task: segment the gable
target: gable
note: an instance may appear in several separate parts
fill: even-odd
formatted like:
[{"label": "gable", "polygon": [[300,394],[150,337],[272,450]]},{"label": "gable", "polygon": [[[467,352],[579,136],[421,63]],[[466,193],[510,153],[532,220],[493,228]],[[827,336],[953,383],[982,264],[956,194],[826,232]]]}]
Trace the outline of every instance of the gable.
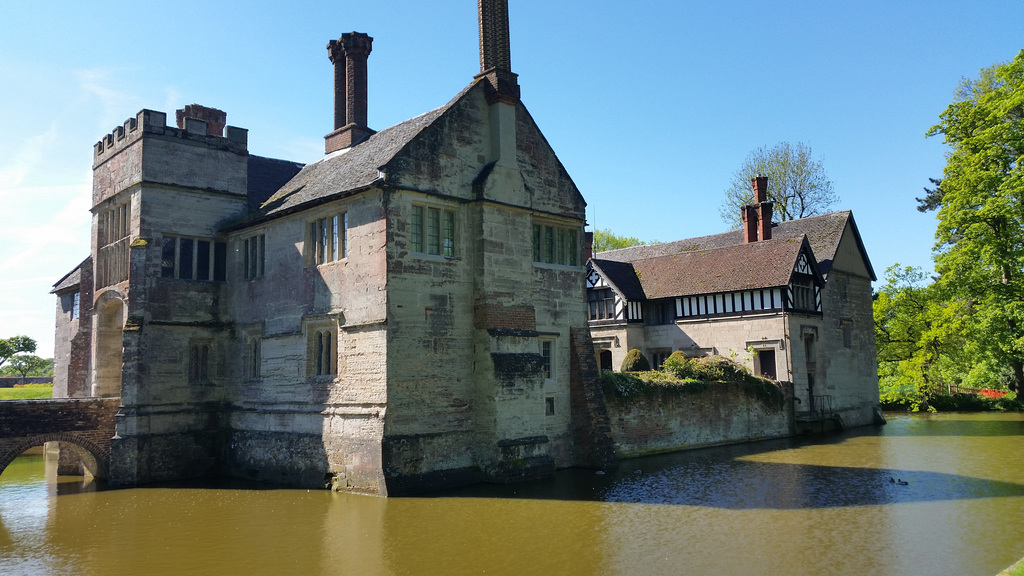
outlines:
[{"label": "gable", "polygon": [[874,273],[862,244],[851,219],[842,234],[832,262],[832,268],[857,276],[876,280]]},{"label": "gable", "polygon": [[492,117],[492,105],[488,104],[483,84],[477,81],[445,107],[436,119],[409,140],[382,168],[387,185],[470,200],[479,199],[481,191],[479,185],[487,180],[490,186],[496,178],[505,180],[498,184],[504,191],[496,200],[542,212],[581,220],[585,218],[585,201],[523,104],[516,103],[514,123],[517,171],[499,173],[488,159],[492,157],[492,140],[499,137],[494,124],[500,121]]}]

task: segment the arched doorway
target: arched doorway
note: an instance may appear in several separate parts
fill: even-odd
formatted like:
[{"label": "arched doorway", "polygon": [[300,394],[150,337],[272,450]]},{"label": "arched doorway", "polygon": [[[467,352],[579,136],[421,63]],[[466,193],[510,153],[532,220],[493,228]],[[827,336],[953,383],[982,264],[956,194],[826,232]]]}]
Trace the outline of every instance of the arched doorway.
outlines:
[{"label": "arched doorway", "polygon": [[101,296],[97,304],[94,331],[91,396],[96,397],[112,397],[121,395],[121,380],[123,368],[123,330],[125,318],[125,307],[123,301],[118,295],[108,292]]},{"label": "arched doorway", "polygon": [[609,350],[601,350],[599,353],[599,368],[601,372],[609,371],[613,371],[612,356],[612,352]]}]

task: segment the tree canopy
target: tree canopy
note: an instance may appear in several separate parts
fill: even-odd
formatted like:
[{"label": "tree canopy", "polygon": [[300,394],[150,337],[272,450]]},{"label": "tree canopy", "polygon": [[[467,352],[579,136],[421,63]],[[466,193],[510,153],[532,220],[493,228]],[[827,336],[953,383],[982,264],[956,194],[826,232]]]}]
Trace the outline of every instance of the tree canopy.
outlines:
[{"label": "tree canopy", "polygon": [[940,122],[928,131],[927,136],[942,135],[951,149],[939,186],[941,193],[931,195],[932,202],[938,208],[935,257],[941,285],[971,308],[972,324],[978,329],[980,350],[991,360],[1012,370],[1014,390],[1024,392],[1024,162],[1024,53],[1023,49],[1012,61],[981,70],[978,79],[962,81],[952,104],[940,115]]},{"label": "tree canopy", "polygon": [[19,376],[23,378],[32,377],[45,377],[53,375],[53,360],[41,358],[32,354],[17,354],[12,357],[7,365],[0,367],[0,375]]},{"label": "tree canopy", "polygon": [[647,243],[634,237],[622,236],[618,236],[608,229],[595,229],[593,233],[593,249],[594,253],[610,250],[647,244]]},{"label": "tree canopy", "polygon": [[814,158],[810,147],[802,142],[792,145],[787,142],[781,142],[772,147],[761,147],[751,152],[734,174],[720,211],[723,220],[736,228],[741,224],[740,208],[754,201],[751,179],[757,176],[769,177],[767,192],[769,201],[773,202],[773,220],[779,222],[825,213],[837,202],[838,198],[820,160]]},{"label": "tree canopy", "polygon": [[17,354],[26,353],[33,353],[36,349],[36,344],[35,340],[29,337],[20,335],[4,339],[0,339],[0,366],[2,366]]}]

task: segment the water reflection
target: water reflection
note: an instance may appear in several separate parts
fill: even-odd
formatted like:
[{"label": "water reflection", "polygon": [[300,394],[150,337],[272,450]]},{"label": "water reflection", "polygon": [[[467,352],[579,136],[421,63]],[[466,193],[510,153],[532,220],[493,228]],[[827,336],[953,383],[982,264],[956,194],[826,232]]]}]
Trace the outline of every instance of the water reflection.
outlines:
[{"label": "water reflection", "polygon": [[[1024,541],[1024,459],[1019,458],[1021,415],[943,415],[939,417],[894,417],[887,428],[863,430],[822,440],[772,441],[627,461],[615,472],[565,470],[555,480],[503,486],[480,486],[418,498],[385,499],[230,483],[71,493],[74,489],[47,479],[39,459],[21,459],[0,477],[0,574],[366,574],[704,574],[993,574],[1017,559]],[[923,425],[942,434],[909,432]]]}]

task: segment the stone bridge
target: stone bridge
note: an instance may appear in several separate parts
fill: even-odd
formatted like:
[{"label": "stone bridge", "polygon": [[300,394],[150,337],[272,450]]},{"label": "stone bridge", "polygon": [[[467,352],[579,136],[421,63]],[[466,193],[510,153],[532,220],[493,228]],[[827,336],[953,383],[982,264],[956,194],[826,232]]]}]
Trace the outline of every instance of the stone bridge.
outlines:
[{"label": "stone bridge", "polygon": [[115,417],[121,402],[118,396],[104,398],[21,400],[0,401],[0,474],[18,456],[29,448],[51,441],[62,442],[81,457],[83,465],[95,478],[107,478],[111,447],[110,442],[115,433]]}]

